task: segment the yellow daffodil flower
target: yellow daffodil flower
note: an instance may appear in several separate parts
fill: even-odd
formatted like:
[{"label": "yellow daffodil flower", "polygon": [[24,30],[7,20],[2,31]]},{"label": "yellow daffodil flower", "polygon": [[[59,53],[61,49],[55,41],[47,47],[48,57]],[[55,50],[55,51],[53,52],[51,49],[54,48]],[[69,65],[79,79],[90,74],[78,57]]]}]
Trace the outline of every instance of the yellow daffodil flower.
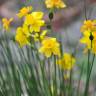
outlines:
[{"label": "yellow daffodil flower", "polygon": [[26,27],[24,30],[22,27],[18,27],[16,31],[16,35],[15,39],[20,45],[22,47],[25,45],[29,44],[27,37],[28,38],[27,36],[29,35],[26,35]]},{"label": "yellow daffodil flower", "polygon": [[13,18],[7,19],[8,18],[4,18],[2,19],[3,27],[7,32],[9,30],[10,24],[13,20]]},{"label": "yellow daffodil flower", "polygon": [[43,26],[44,26],[45,23],[44,20],[42,20],[44,14],[42,13],[44,12],[31,12],[33,13],[29,14],[25,17],[25,21],[24,24],[30,26],[30,32],[34,32],[32,31],[36,32],[40,32],[40,28]]},{"label": "yellow daffodil flower", "polygon": [[31,13],[32,7],[33,6],[27,6],[29,7],[24,7],[20,9],[19,13],[16,15],[20,18],[23,18],[21,17],[26,16],[30,11]]},{"label": "yellow daffodil flower", "polygon": [[55,8],[53,7],[60,8],[65,8],[66,7],[65,3],[61,0],[45,0],[46,7],[49,8]]},{"label": "yellow daffodil flower", "polygon": [[59,49],[60,45],[56,40],[56,38],[47,38],[42,41],[42,45],[40,49],[39,48],[39,52],[44,54],[46,57],[50,57],[52,54],[55,55],[60,56],[60,47]]},{"label": "yellow daffodil flower", "polygon": [[[84,33],[83,31],[83,36],[80,40],[80,43],[85,44],[87,48],[87,49],[91,49],[93,53],[96,53],[96,32],[92,32],[90,33],[89,31],[85,31]],[[93,40],[90,40],[90,36],[92,35],[93,36]]]},{"label": "yellow daffodil flower", "polygon": [[67,70],[71,70],[73,67],[76,61],[74,57],[71,57],[73,56],[67,53],[64,53],[64,56],[60,59],[57,61],[57,63],[60,67],[62,69]]},{"label": "yellow daffodil flower", "polygon": [[81,28],[81,32],[87,31],[87,30],[91,32],[94,31],[96,31],[96,20],[85,20],[83,26]]}]

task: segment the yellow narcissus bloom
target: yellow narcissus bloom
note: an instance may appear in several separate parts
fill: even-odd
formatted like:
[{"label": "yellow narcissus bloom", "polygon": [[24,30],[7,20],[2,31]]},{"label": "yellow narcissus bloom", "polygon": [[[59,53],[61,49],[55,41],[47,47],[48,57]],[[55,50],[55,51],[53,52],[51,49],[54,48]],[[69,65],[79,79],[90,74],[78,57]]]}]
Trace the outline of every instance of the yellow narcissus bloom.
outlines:
[{"label": "yellow narcissus bloom", "polygon": [[67,53],[64,53],[63,57],[57,61],[57,63],[61,69],[66,70],[71,70],[73,67],[76,61],[74,57],[71,57],[73,56]]},{"label": "yellow narcissus bloom", "polygon": [[56,38],[50,38],[52,37],[48,38],[47,38],[42,41],[42,45],[40,49],[39,48],[39,52],[44,54],[46,57],[50,57],[52,54],[58,56],[60,56],[60,45],[56,40]]},{"label": "yellow narcissus bloom", "polygon": [[94,31],[96,31],[96,20],[85,20],[83,26],[81,28],[81,32],[83,32],[87,30],[91,32]]},{"label": "yellow narcissus bloom", "polygon": [[[83,36],[80,40],[80,43],[85,44],[87,48],[87,49],[91,49],[93,53],[95,53],[96,55],[96,32],[91,32],[90,34],[90,31],[85,31],[84,33],[83,31]],[[90,39],[92,38],[92,40]],[[91,35],[91,38],[90,37]]]},{"label": "yellow narcissus bloom", "polygon": [[21,9],[20,10],[18,14],[16,15],[20,18],[23,18],[21,17],[26,16],[30,11],[31,13],[32,7],[33,6],[27,6],[29,7],[24,7]]},{"label": "yellow narcissus bloom", "polygon": [[7,19],[8,18],[4,18],[2,19],[3,27],[7,32],[9,30],[10,24],[13,20],[13,18]]},{"label": "yellow narcissus bloom", "polygon": [[22,47],[28,44],[29,44],[28,39],[27,40],[28,36],[27,33],[26,35],[27,29],[25,27],[21,28],[23,27],[18,27],[16,31],[16,35],[15,39],[20,45]]},{"label": "yellow narcissus bloom", "polygon": [[42,13],[44,12],[31,12],[33,13],[29,14],[25,17],[25,22],[23,23],[30,27],[30,32],[34,32],[32,31],[36,32],[39,32],[41,27],[44,26],[45,22],[46,21],[42,20],[44,14]]},{"label": "yellow narcissus bloom", "polygon": [[46,0],[45,3],[47,8],[56,8],[54,7],[58,8],[62,8],[66,7],[65,3],[61,0]]}]

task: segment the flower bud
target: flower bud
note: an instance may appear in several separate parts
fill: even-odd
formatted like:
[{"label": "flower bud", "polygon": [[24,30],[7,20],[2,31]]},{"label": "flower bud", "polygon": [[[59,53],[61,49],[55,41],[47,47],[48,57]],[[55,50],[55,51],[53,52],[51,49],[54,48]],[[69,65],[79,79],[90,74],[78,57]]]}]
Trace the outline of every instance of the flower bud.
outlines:
[{"label": "flower bud", "polygon": [[49,15],[49,19],[52,20],[54,16],[53,12],[50,12]]},{"label": "flower bud", "polygon": [[94,38],[95,37],[91,34],[90,33],[89,39],[92,41]]}]

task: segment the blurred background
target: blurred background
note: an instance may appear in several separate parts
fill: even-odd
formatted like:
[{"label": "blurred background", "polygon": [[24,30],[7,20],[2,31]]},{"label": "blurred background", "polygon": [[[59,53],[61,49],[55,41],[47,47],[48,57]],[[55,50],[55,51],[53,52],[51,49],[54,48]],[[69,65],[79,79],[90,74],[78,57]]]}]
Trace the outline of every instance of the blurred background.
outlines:
[{"label": "blurred background", "polygon": [[[83,56],[82,55],[82,51],[83,49],[82,45],[79,44],[79,40],[81,36],[80,29],[81,25],[82,27],[83,22],[85,19],[85,7],[86,5],[86,10],[87,18],[90,19],[95,19],[96,17],[96,0],[64,0],[65,4],[66,2],[67,7],[64,9],[57,10],[55,13],[54,18],[52,21],[52,27],[53,31],[54,31],[52,35],[55,35],[60,41],[61,39],[64,48],[63,51],[66,52],[74,53],[74,49],[76,51],[76,55],[79,59],[78,63],[81,60],[81,63],[85,58],[86,60],[86,56]],[[14,19],[14,23],[12,25],[12,31],[10,35],[10,36],[16,33],[15,32],[16,27],[22,24],[22,20],[21,22],[16,15],[21,7],[25,5],[32,5],[34,10],[37,11],[41,11],[45,12],[45,14],[44,19],[45,19],[47,23],[49,23],[48,14],[48,8],[47,10],[44,4],[44,0],[0,0],[0,24],[2,28],[1,21],[1,19],[4,17],[10,18],[13,17]],[[96,95],[93,91],[95,90],[96,92],[96,84],[95,82],[96,78],[96,74],[95,67],[96,69],[96,64],[94,64],[94,68],[93,69],[91,86],[90,96],[96,96]],[[0,57],[0,63],[3,65],[4,62],[2,58],[3,58],[1,54]],[[14,54],[14,52],[16,45],[14,45],[11,41],[10,46],[15,46],[12,54],[14,55],[16,52]],[[5,51],[0,47],[0,55],[2,51]],[[2,38],[2,32],[0,32],[0,38]],[[84,2],[86,2],[86,4],[84,5]],[[83,85],[82,81],[81,84]],[[18,54],[20,53],[18,52],[17,52]],[[13,56],[14,58],[16,57],[14,56]],[[25,48],[24,50],[26,51]],[[82,59],[81,57],[82,56]]]}]

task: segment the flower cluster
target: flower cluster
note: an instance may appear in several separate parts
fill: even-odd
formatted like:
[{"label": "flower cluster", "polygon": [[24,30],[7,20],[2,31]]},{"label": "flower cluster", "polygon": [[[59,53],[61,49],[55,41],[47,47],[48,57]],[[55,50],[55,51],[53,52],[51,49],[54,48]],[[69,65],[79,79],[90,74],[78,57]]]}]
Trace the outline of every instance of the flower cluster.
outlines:
[{"label": "flower cluster", "polygon": [[23,46],[32,43],[30,41],[30,37],[34,39],[36,41],[41,40],[39,41],[44,40],[42,39],[46,36],[47,30],[45,30],[41,31],[41,26],[42,28],[45,24],[45,20],[44,22],[43,17],[44,13],[42,12],[31,12],[32,10],[32,6],[27,6],[29,7],[25,7],[19,10],[21,11],[16,15],[20,18],[24,17],[24,21],[23,25],[17,28],[16,35],[16,39],[15,37],[16,41],[21,45],[19,46]]},{"label": "flower cluster", "polygon": [[[61,56],[60,55],[60,50],[59,46],[60,48],[59,42],[56,41],[56,38],[48,37],[46,36],[47,32],[47,30],[41,30],[42,27],[45,26],[45,21],[43,19],[44,13],[42,12],[31,12],[32,7],[30,5],[29,7],[25,7],[19,10],[21,11],[16,15],[21,18],[22,17],[24,17],[24,22],[22,26],[18,27],[16,33],[16,38],[15,36],[16,41],[20,44],[21,47],[27,45],[31,45],[32,41],[32,40],[37,41],[39,41],[41,43],[41,47],[39,48],[39,52],[42,53],[47,57],[51,57],[51,55]],[[30,43],[30,39],[31,37],[31,41]]]},{"label": "flower cluster", "polygon": [[93,53],[96,53],[96,20],[86,20],[85,22],[84,20],[84,24],[81,28],[81,31],[83,35],[83,36],[80,40],[80,42],[86,45],[87,49],[91,50],[89,49],[91,49]]}]

